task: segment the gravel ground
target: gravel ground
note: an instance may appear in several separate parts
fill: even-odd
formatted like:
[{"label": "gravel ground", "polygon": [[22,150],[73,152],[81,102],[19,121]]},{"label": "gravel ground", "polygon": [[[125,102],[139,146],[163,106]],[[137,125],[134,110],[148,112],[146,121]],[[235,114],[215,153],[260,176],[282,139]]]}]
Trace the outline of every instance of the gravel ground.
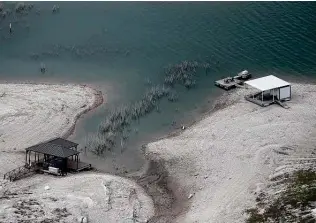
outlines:
[{"label": "gravel ground", "polygon": [[284,165],[285,154],[290,153],[296,157],[306,153],[316,141],[316,108],[315,104],[316,98],[316,85],[292,84],[292,100],[286,103],[290,106],[289,110],[276,105],[263,108],[245,100],[244,95],[250,93],[250,89],[238,89],[222,96],[214,106],[214,111],[203,119],[181,133],[157,141],[147,145],[146,154],[150,159],[158,161],[163,160],[169,176],[169,182],[177,182],[179,186],[174,189],[174,193],[186,198],[186,203],[190,205],[187,211],[179,215],[175,221],[180,223],[205,222],[244,222],[246,216],[243,213],[244,209],[254,206],[255,194],[268,183],[270,178],[275,174],[276,168]]}]

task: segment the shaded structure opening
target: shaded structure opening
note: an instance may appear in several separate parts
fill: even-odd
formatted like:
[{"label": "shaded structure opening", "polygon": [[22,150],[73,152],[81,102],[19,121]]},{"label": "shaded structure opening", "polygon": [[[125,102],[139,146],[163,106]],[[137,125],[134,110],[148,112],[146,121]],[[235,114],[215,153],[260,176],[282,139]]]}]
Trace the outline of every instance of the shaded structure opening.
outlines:
[{"label": "shaded structure opening", "polygon": [[285,106],[284,101],[288,101],[291,100],[292,89],[291,88],[291,84],[273,75],[263,77],[252,80],[246,81],[245,84],[246,86],[250,86],[258,90],[258,92],[254,94],[248,95],[245,96],[245,99],[261,106],[267,106],[271,104],[276,103],[280,104],[281,106]]}]

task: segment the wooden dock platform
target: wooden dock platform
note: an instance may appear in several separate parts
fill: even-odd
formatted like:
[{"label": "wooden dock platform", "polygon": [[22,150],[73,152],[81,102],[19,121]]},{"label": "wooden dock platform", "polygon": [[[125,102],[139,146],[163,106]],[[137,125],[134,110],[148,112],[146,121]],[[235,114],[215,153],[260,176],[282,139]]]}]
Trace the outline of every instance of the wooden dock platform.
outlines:
[{"label": "wooden dock platform", "polygon": [[37,171],[37,167],[29,167],[25,165],[18,167],[4,174],[3,180],[4,179],[8,179],[10,181],[14,181],[22,178],[33,174]]},{"label": "wooden dock platform", "polygon": [[242,85],[243,85],[243,81],[236,79],[229,79],[228,83],[227,81],[227,78],[226,78],[219,80],[215,81],[215,85],[226,90],[229,90],[238,86],[239,88],[241,84]]},{"label": "wooden dock platform", "polygon": [[244,81],[245,81],[251,78],[251,74],[246,70],[241,72],[236,76],[232,77],[228,77],[215,81],[215,85],[226,90],[229,90],[233,88],[239,87],[243,87]]},{"label": "wooden dock platform", "polygon": [[287,109],[291,108],[284,102],[286,101],[281,101],[276,99],[272,99],[274,98],[270,96],[270,98],[268,97],[264,97],[263,101],[261,93],[257,93],[257,94],[246,95],[245,98],[246,100],[258,105],[263,106],[261,107],[266,107],[273,104],[277,104],[286,109]]}]

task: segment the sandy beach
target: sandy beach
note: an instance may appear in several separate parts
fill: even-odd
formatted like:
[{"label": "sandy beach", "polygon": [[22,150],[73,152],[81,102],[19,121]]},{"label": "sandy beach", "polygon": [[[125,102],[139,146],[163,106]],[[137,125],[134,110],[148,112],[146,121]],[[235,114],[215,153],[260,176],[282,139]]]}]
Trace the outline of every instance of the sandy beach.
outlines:
[{"label": "sandy beach", "polygon": [[263,108],[244,100],[244,96],[251,90],[239,89],[221,97],[215,105],[216,111],[208,115],[203,119],[176,136],[165,138],[149,144],[147,148],[147,158],[158,161],[163,161],[169,174],[169,185],[176,181],[178,185],[174,190],[176,196],[186,198],[188,209],[176,218],[175,222],[183,223],[202,222],[220,223],[235,222],[244,222],[246,216],[242,213],[245,209],[253,206],[255,197],[260,190],[264,189],[274,175],[291,169],[302,168],[304,163],[294,164],[296,160],[306,157],[311,157],[316,140],[316,85],[292,84],[292,100],[287,103],[291,109],[285,109],[277,105]]}]

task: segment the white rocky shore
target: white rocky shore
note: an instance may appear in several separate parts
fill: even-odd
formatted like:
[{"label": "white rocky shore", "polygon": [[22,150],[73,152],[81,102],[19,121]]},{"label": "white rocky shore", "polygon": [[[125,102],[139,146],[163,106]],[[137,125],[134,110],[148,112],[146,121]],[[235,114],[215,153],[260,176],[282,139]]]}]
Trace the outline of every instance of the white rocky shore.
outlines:
[{"label": "white rocky shore", "polygon": [[64,178],[57,178],[53,176],[37,175],[14,182],[9,182],[2,179],[4,173],[22,165],[25,159],[25,148],[43,141],[56,137],[68,137],[73,130],[75,122],[81,114],[88,111],[102,103],[102,95],[91,88],[79,85],[18,84],[0,84],[0,209],[0,222],[10,223],[23,222],[81,222],[85,222],[85,217],[90,222],[132,222],[136,219],[140,222],[145,222],[154,215],[154,211],[152,201],[139,186],[129,180],[104,174],[92,173],[69,175]]},{"label": "white rocky shore", "polygon": [[14,182],[7,182],[6,190],[0,198],[0,222],[58,222],[73,223],[80,222],[103,223],[107,222],[112,223],[119,223],[124,222],[128,223],[139,222],[145,222],[154,215],[154,210],[151,198],[147,196],[143,189],[131,181],[118,177],[103,174],[91,173],[80,173],[61,178],[52,176],[41,175],[37,175]]},{"label": "white rocky shore", "polygon": [[180,223],[205,222],[217,223],[238,222],[244,222],[246,216],[242,213],[246,208],[254,206],[255,194],[266,185],[276,171],[292,168],[301,168],[304,164],[297,165],[289,160],[297,160],[303,157],[310,157],[315,148],[316,136],[316,85],[292,84],[292,100],[286,103],[290,106],[288,110],[276,105],[263,108],[244,100],[244,95],[250,90],[244,89],[239,89],[221,98],[216,106],[225,108],[216,111],[176,136],[162,139],[147,146],[147,156],[154,160],[164,160],[171,180],[179,186],[175,190],[176,195],[187,196],[188,210],[182,213],[175,221]]},{"label": "white rocky shore", "polygon": [[[270,179],[284,171],[305,165],[300,160],[315,154],[316,130],[316,85],[293,84],[291,101],[287,103],[291,109],[284,109],[277,105],[262,108],[244,100],[244,96],[249,90],[239,89],[221,97],[216,105],[218,110],[209,114],[202,120],[177,135],[148,144],[146,154],[150,160],[164,161],[172,185],[178,185],[174,190],[176,195],[187,199],[187,210],[182,212],[174,221],[179,223],[206,222],[219,223],[236,222],[244,222],[246,216],[243,213],[244,209],[254,206],[255,194],[268,183]],[[62,178],[58,178],[51,176],[39,175],[13,182],[0,180],[0,222],[38,222],[45,221],[78,222],[78,218],[87,217],[90,222],[136,222],[146,222],[155,214],[153,202],[140,187],[131,181],[118,177],[90,172],[72,175]],[[0,121],[1,140],[0,172],[3,173],[23,163],[24,159],[23,149],[28,146],[67,133],[78,113],[94,103],[94,91],[86,87],[69,85],[0,85]]]}]

